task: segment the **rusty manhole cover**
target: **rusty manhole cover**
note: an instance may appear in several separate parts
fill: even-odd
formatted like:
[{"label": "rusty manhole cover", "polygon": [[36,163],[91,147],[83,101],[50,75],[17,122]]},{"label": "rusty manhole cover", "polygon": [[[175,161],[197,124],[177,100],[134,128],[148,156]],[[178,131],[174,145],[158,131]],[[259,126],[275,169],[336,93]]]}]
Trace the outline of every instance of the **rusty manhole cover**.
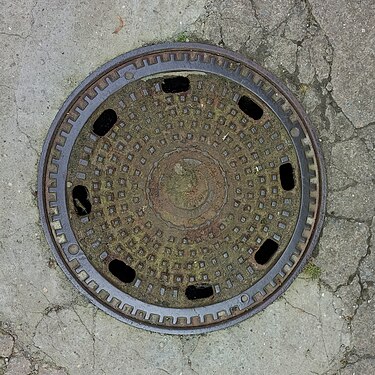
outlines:
[{"label": "rusty manhole cover", "polygon": [[302,268],[316,243],[321,228],[324,209],[325,183],[322,160],[316,139],[303,110],[286,88],[262,68],[238,55],[213,46],[186,43],[151,46],[128,53],[108,63],[91,75],[73,92],[55,118],[44,146],[39,173],[39,203],[44,229],[58,263],[76,287],[101,309],[127,323],[150,330],[171,333],[198,333],[229,326],[263,309],[284,291]]}]

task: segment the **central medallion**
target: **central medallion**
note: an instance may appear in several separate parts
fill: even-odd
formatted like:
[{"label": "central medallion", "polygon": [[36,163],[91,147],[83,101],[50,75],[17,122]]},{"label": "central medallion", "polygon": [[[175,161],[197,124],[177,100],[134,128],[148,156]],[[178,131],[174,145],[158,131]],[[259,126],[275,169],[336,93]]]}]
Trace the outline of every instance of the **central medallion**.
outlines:
[{"label": "central medallion", "polygon": [[214,158],[206,152],[195,149],[177,149],[165,154],[160,160],[155,163],[148,177],[148,185],[146,190],[150,206],[154,209],[156,215],[170,225],[184,230],[189,229],[199,229],[210,224],[219,214],[227,199],[228,188],[224,170]]}]

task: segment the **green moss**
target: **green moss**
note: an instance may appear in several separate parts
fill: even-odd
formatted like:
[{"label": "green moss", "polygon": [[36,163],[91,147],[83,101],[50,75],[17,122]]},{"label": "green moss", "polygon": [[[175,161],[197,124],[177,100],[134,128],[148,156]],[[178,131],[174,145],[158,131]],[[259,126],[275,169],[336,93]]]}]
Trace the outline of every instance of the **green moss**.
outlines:
[{"label": "green moss", "polygon": [[179,42],[188,42],[189,40],[187,35],[186,32],[183,32],[179,33],[176,37],[176,41]]},{"label": "green moss", "polygon": [[314,280],[318,279],[321,275],[321,271],[320,267],[319,267],[310,261],[311,262],[308,262],[303,271],[306,275],[307,275],[313,280]]}]

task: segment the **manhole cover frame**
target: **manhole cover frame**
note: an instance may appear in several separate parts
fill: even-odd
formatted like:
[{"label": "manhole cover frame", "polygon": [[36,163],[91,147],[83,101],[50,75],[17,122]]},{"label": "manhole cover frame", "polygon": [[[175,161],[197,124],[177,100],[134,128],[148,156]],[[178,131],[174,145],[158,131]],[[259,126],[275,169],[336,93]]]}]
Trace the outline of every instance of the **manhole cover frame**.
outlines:
[{"label": "manhole cover frame", "polygon": [[[269,72],[257,64],[236,53],[215,46],[198,43],[168,43],[143,47],[124,54],[108,62],[89,75],[68,97],[57,114],[49,130],[43,146],[38,171],[38,203],[42,224],[47,240],[57,262],[73,285],[96,306],[110,315],[133,326],[152,331],[171,334],[195,334],[204,333],[228,327],[240,322],[264,309],[281,295],[283,294],[303,268],[308,260],[318,241],[323,224],[326,205],[326,176],[322,154],[315,131],[302,107],[287,87]],[[118,312],[95,296],[95,292],[83,287],[65,261],[61,255],[48,217],[45,196],[46,191],[45,180],[45,171],[51,144],[62,121],[74,102],[87,87],[111,70],[127,61],[154,53],[171,53],[175,51],[200,51],[228,59],[248,67],[273,85],[283,96],[298,115],[304,129],[307,133],[313,149],[315,160],[319,174],[319,202],[312,233],[302,258],[286,277],[281,286],[257,305],[239,315],[235,315],[228,319],[207,325],[193,326],[158,325],[130,318]],[[177,68],[169,73],[181,71],[197,70],[187,65],[183,68]],[[282,119],[276,114],[284,125],[288,118],[287,114],[281,113],[286,117]],[[244,82],[240,83],[248,90],[255,92]],[[301,181],[305,178],[301,168]],[[297,142],[292,136],[293,143]],[[262,89],[259,85],[259,94]],[[228,304],[228,309],[233,305]],[[299,157],[297,162],[301,162]],[[134,77],[129,76],[130,80]]]}]

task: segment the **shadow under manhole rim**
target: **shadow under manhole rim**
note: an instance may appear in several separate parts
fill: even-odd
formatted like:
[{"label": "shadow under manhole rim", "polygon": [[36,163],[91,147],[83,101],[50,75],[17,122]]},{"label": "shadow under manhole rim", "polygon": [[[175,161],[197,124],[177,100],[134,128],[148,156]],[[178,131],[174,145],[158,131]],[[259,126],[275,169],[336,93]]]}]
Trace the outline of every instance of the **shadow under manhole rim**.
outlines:
[{"label": "shadow under manhole rim", "polygon": [[170,334],[194,334],[220,329],[237,323],[263,309],[283,293],[305,264],[318,240],[325,210],[326,182],[319,145],[304,110],[285,86],[261,67],[237,54],[214,46],[192,43],[175,43],[145,47],[125,54],[109,62],[92,74],[72,93],[55,118],[45,142],[39,167],[38,200],[44,231],[57,261],[74,285],[97,306],[114,317],[137,327]]}]

